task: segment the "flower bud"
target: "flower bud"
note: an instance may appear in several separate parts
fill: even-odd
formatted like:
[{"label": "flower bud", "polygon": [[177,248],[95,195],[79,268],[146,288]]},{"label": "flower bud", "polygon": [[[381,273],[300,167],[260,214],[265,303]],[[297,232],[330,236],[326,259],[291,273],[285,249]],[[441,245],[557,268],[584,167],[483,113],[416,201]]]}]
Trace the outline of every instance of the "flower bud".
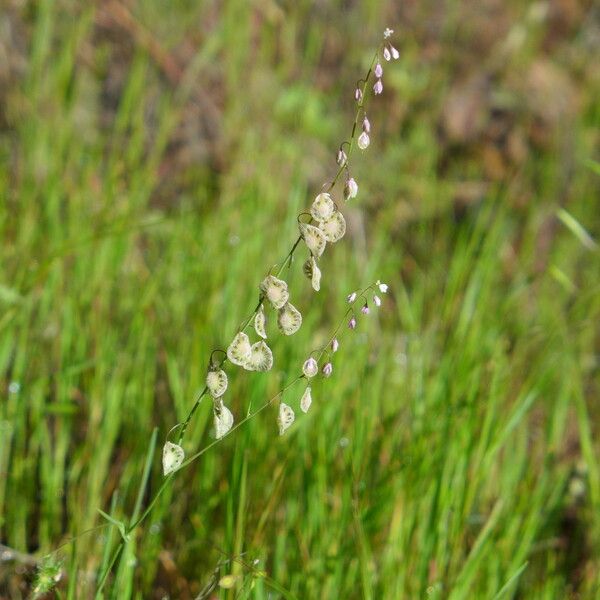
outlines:
[{"label": "flower bud", "polygon": [[332,353],[336,353],[339,348],[339,342],[337,338],[333,338],[332,342],[331,343],[331,347]]},{"label": "flower bud", "polygon": [[375,295],[373,297],[373,301],[376,307],[380,307],[381,305],[381,300],[379,296]]},{"label": "flower bud", "polygon": [[361,309],[362,314],[367,315],[368,315],[370,311],[367,303],[365,302]]},{"label": "flower bud", "polygon": [[327,362],[322,368],[322,372],[325,377],[329,377],[332,373],[333,370],[333,366],[331,362]]},{"label": "flower bud", "polygon": [[354,97],[356,101],[356,102],[360,103],[361,102],[363,97],[362,92],[358,86],[355,90]]},{"label": "flower bud", "polygon": [[377,63],[374,70],[374,73],[377,78],[381,78],[383,74],[383,69],[380,63]]},{"label": "flower bud", "polygon": [[369,145],[370,144],[370,140],[369,136],[366,132],[362,132],[357,141],[358,145],[358,146],[361,150],[365,150]]},{"label": "flower bud", "polygon": [[349,178],[346,183],[344,190],[344,194],[345,200],[348,200],[356,197],[358,193],[358,186],[354,178]]},{"label": "flower bud", "polygon": [[353,317],[349,320],[348,325],[349,329],[354,330],[356,327],[357,323],[355,317]]},{"label": "flower bud", "polygon": [[318,371],[318,366],[317,362],[313,357],[309,357],[303,364],[303,373],[307,378],[311,378],[317,375]]},{"label": "flower bud", "polygon": [[383,84],[381,79],[378,79],[374,85],[373,88],[375,95],[378,95],[382,93],[383,89]]},{"label": "flower bud", "polygon": [[390,48],[392,57],[395,61],[396,60],[398,59],[400,55],[398,50],[390,44]]},{"label": "flower bud", "polygon": [[340,149],[337,154],[336,161],[337,165],[343,166],[347,161],[347,156],[344,150]]},{"label": "flower bud", "polygon": [[355,300],[357,296],[357,292],[353,292],[347,296],[347,302],[349,303],[353,303]]},{"label": "flower bud", "polygon": [[370,122],[366,116],[363,118],[362,129],[365,133],[369,134],[371,131],[371,129]]},{"label": "flower bud", "polygon": [[391,57],[390,51],[389,50],[386,45],[386,47],[383,50],[383,56],[386,61],[390,61]]}]

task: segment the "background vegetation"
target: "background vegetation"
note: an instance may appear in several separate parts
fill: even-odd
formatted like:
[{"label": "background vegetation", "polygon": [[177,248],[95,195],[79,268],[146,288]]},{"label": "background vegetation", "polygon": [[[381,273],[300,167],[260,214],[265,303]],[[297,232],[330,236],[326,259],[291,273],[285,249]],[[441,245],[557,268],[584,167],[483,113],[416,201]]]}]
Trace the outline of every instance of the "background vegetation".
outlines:
[{"label": "background vegetation", "polygon": [[[392,288],[384,306],[343,339],[332,378],[315,386],[313,407],[283,439],[276,435],[275,410],[264,412],[180,474],[125,553],[106,590],[106,598],[176,598],[587,598],[600,597],[599,336],[600,303],[598,126],[600,119],[600,14],[593,0],[379,1],[143,1],[3,0],[0,11],[0,538],[0,596],[15,599],[30,595],[37,567],[62,575],[53,597],[93,597],[98,572],[119,535],[107,526],[62,547],[51,566],[41,557],[83,531],[103,524],[98,508],[125,519],[133,513],[152,430],[159,427],[159,448],[169,427],[184,417],[202,381],[211,348],[225,345],[256,302],[256,284],[295,239],[295,218],[335,170],[334,150],[350,134],[354,83],[367,66],[384,27],[393,27],[401,59],[384,67],[384,94],[369,111],[374,141],[355,163],[360,196],[345,208],[349,233],[323,260],[323,289],[315,296],[295,263],[288,278],[306,321],[296,337],[274,341],[275,370],[267,375],[230,371],[230,399],[237,419],[276,393],[339,319],[347,293],[380,277]],[[210,443],[211,410],[203,404],[188,433],[187,452]],[[162,481],[157,451],[147,494]]]}]

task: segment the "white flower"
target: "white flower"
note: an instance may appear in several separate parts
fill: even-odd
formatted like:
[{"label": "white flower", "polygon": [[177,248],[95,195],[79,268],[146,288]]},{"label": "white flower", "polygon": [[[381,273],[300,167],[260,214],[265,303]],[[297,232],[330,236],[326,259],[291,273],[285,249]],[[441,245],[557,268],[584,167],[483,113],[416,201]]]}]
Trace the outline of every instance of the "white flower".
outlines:
[{"label": "white flower", "polygon": [[383,33],[383,35],[384,39],[388,39],[394,32],[395,31],[389,28],[386,28]]},{"label": "white flower", "polygon": [[387,293],[388,289],[388,285],[384,283],[381,283],[380,280],[376,280],[376,285],[382,293]]},{"label": "white flower", "polygon": [[302,370],[304,375],[308,378],[312,378],[318,374],[318,366],[317,361],[312,357],[310,357],[304,362]]},{"label": "white flower", "polygon": [[326,221],[321,222],[319,226],[328,242],[334,243],[340,240],[344,235],[346,231],[346,222],[341,212],[337,211]]},{"label": "white flower", "polygon": [[333,338],[333,339],[331,342],[331,347],[332,353],[334,353],[338,351],[339,347],[339,342],[337,338]]},{"label": "white flower", "polygon": [[226,373],[221,369],[216,370],[212,370],[207,373],[206,380],[206,385],[212,397],[217,398],[221,397],[227,389],[228,385],[228,379]]},{"label": "white flower", "polygon": [[311,387],[307,386],[301,398],[300,403],[301,410],[305,413],[307,413],[312,403]]},{"label": "white flower", "polygon": [[185,454],[183,448],[176,444],[170,442],[166,442],[163,448],[162,462],[163,470],[163,475],[166,476],[179,469],[179,468],[183,462]]},{"label": "white flower", "polygon": [[251,345],[248,336],[243,332],[238,332],[231,343],[227,350],[227,357],[232,363],[239,366],[243,366],[250,356],[251,352]]},{"label": "white flower", "polygon": [[292,304],[288,303],[278,311],[278,326],[281,332],[286,335],[291,335],[298,331],[302,323],[302,315]]},{"label": "white flower", "polygon": [[386,45],[386,47],[383,50],[383,56],[386,61],[390,61],[391,57],[390,51],[389,50]]},{"label": "white flower", "polygon": [[353,292],[347,296],[347,301],[350,305],[352,303],[356,300],[357,294],[357,292]]},{"label": "white flower", "polygon": [[311,224],[299,223],[299,227],[300,233],[310,251],[314,256],[319,257],[323,254],[326,244],[326,239],[321,230]]},{"label": "white flower", "polygon": [[272,275],[269,275],[261,282],[260,287],[261,292],[264,294],[274,308],[277,309],[281,308],[289,299],[288,287],[286,282]]},{"label": "white flower", "polygon": [[263,372],[268,371],[273,367],[273,355],[271,350],[263,340],[260,341],[255,343],[251,347],[250,356],[243,365],[246,370]]},{"label": "white flower", "polygon": [[214,419],[215,435],[216,439],[220,439],[226,435],[232,428],[234,421],[233,413],[221,402],[220,402],[214,406]]},{"label": "white flower", "polygon": [[283,435],[287,429],[291,426],[295,419],[295,415],[293,409],[285,403],[281,402],[279,408],[279,412],[277,421],[279,429],[279,435]]},{"label": "white flower", "polygon": [[320,193],[315,199],[312,204],[310,211],[312,218],[319,222],[330,218],[335,210],[335,205],[329,193]]},{"label": "white flower", "polygon": [[365,150],[369,145],[370,144],[370,140],[369,135],[365,132],[363,131],[360,135],[357,141],[358,146],[361,150]]},{"label": "white flower", "polygon": [[392,57],[395,61],[396,60],[398,59],[400,55],[398,50],[393,46],[390,43],[390,48]]},{"label": "white flower", "polygon": [[379,296],[375,295],[373,297],[373,301],[375,305],[375,306],[380,307],[381,305],[381,300]]},{"label": "white flower", "polygon": [[262,304],[261,305],[255,316],[254,321],[254,328],[257,334],[264,339],[268,338],[267,337],[266,330],[266,318],[264,312],[264,308]]}]

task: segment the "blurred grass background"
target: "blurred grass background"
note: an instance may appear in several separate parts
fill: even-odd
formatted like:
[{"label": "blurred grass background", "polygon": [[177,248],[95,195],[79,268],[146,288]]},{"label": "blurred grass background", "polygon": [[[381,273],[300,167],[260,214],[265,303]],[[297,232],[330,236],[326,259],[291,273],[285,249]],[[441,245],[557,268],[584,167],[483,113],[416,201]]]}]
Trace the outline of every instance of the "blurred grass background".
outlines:
[{"label": "blurred grass background", "polygon": [[[185,416],[203,379],[210,349],[225,346],[256,300],[256,285],[296,238],[295,218],[335,170],[334,151],[352,126],[354,82],[365,72],[384,27],[394,27],[400,61],[384,64],[384,95],[369,108],[373,142],[353,163],[360,196],[345,208],[349,233],[322,259],[323,290],[312,294],[296,261],[287,278],[305,323],[294,338],[272,337],[276,368],[266,376],[231,370],[228,398],[237,419],[261,404],[296,374],[308,351],[326,338],[339,319],[347,293],[380,277],[392,288],[382,308],[343,339],[332,378],[314,385],[314,407],[281,439],[276,434],[275,409],[261,414],[181,473],[135,537],[106,588],[106,598],[600,598],[599,331],[600,304],[598,127],[600,120],[600,12],[593,0],[380,1],[128,1],[2,0],[0,12],[0,538],[0,593],[2,598],[27,598],[41,557],[87,529],[102,524],[98,507],[124,519],[132,513],[153,427],[159,427],[159,448],[169,427]],[[103,527],[57,552],[63,577],[50,597],[88,598],[118,534]],[[185,440],[188,454],[210,442],[211,413],[203,404]],[[162,481],[157,451],[147,494]],[[232,590],[215,584],[225,575],[234,575]],[[301,388],[284,399],[296,408]]]}]

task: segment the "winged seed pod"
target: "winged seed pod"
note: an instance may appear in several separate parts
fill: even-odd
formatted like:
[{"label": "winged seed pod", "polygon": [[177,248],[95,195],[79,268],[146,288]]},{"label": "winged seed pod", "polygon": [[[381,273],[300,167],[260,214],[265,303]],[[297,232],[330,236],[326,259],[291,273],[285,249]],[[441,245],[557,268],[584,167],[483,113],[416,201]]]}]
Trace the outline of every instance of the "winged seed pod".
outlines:
[{"label": "winged seed pod", "polygon": [[291,335],[297,332],[302,323],[302,315],[292,304],[288,303],[278,311],[278,326],[281,332],[285,335]]},{"label": "winged seed pod", "polygon": [[301,398],[300,403],[301,410],[305,413],[307,413],[312,403],[311,387],[307,386]]},{"label": "winged seed pod", "polygon": [[230,410],[221,402],[215,404],[213,409],[214,413],[214,419],[215,435],[216,439],[220,439],[228,433],[232,427],[234,422],[234,417]]},{"label": "winged seed pod", "polygon": [[246,361],[243,366],[247,370],[264,372],[270,370],[273,365],[273,355],[271,350],[264,341],[255,342],[251,347],[250,357]]},{"label": "winged seed pod", "polygon": [[329,219],[320,223],[319,227],[322,231],[325,238],[328,242],[333,243],[337,242],[345,235],[346,229],[346,222],[341,212],[337,211]]},{"label": "winged seed pod", "polygon": [[312,255],[318,258],[323,254],[326,244],[326,239],[322,231],[313,225],[303,223],[299,223],[299,227],[300,233]]},{"label": "winged seed pod", "polygon": [[288,286],[286,282],[272,275],[268,275],[261,283],[259,287],[261,291],[266,297],[274,309],[278,309],[285,305],[289,298]]},{"label": "winged seed pod", "polygon": [[231,343],[227,350],[227,357],[232,363],[239,366],[243,366],[250,357],[251,353],[251,345],[248,336],[243,332],[238,332]]},{"label": "winged seed pod", "polygon": [[256,313],[254,320],[254,328],[257,334],[264,339],[267,339],[266,328],[266,318],[263,305],[261,305]]},{"label": "winged seed pod", "polygon": [[217,398],[223,396],[228,386],[228,379],[226,373],[221,369],[216,370],[209,370],[206,377],[206,385],[212,397]]},{"label": "winged seed pod", "polygon": [[163,475],[166,476],[178,470],[183,462],[185,454],[183,448],[176,444],[170,442],[166,442],[163,448],[162,462],[163,470]]},{"label": "winged seed pod", "polygon": [[310,213],[314,220],[320,222],[326,220],[332,216],[335,210],[335,205],[329,193],[320,193],[315,199],[311,206]]},{"label": "winged seed pod", "polygon": [[279,408],[279,412],[277,422],[279,429],[279,435],[283,435],[288,428],[292,425],[295,419],[295,414],[292,408],[288,405],[282,402],[281,401]]}]

